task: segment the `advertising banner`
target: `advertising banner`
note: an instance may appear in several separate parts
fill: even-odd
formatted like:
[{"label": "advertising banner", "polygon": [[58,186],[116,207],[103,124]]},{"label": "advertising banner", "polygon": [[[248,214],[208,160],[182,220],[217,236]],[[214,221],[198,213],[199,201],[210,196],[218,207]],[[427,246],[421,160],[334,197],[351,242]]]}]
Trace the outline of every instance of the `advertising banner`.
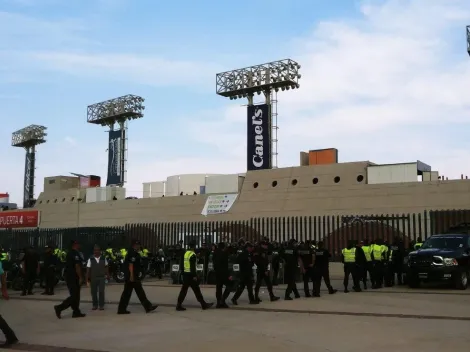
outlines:
[{"label": "advertising banner", "polygon": [[38,227],[40,222],[39,211],[35,210],[23,210],[19,211],[10,211],[0,212],[0,229],[13,228],[23,228]]},{"label": "advertising banner", "polygon": [[205,216],[219,214],[228,212],[237,198],[239,194],[226,194],[224,195],[210,195],[206,201],[205,205],[201,213],[201,214]]},{"label": "advertising banner", "polygon": [[271,124],[269,111],[270,107],[266,104],[250,106],[247,107],[247,171],[269,169],[272,169],[271,158]]},{"label": "advertising banner", "polygon": [[108,163],[107,186],[112,185],[121,185],[123,181],[123,172],[121,162],[121,152],[120,148],[121,142],[121,130],[114,131],[109,131]]}]

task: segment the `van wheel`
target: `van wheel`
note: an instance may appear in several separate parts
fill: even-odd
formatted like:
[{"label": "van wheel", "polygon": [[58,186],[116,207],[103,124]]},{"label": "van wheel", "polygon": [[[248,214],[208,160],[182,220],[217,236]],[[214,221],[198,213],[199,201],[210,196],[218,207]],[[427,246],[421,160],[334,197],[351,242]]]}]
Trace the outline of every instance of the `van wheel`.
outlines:
[{"label": "van wheel", "polygon": [[457,274],[455,281],[455,287],[460,290],[466,290],[468,286],[468,272],[464,270]]}]

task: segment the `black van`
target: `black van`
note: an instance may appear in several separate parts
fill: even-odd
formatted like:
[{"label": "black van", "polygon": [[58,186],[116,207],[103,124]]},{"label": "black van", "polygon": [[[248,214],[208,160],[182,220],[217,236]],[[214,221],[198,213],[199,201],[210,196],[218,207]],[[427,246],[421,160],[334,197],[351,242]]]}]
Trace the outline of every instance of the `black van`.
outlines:
[{"label": "black van", "polygon": [[468,286],[468,281],[470,269],[470,234],[455,233],[457,234],[443,234],[433,235],[427,239],[419,249],[410,253],[408,259],[406,276],[408,285],[413,288],[418,287],[421,282],[451,282],[455,288],[465,290]]}]

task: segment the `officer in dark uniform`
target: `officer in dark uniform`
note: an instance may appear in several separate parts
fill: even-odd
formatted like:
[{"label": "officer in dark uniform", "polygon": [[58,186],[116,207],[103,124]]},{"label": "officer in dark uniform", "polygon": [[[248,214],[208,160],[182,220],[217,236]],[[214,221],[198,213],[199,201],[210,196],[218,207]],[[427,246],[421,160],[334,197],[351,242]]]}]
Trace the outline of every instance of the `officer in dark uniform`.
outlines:
[{"label": "officer in dark uniform", "polygon": [[240,251],[237,256],[237,262],[240,267],[240,280],[238,288],[236,292],[231,301],[234,305],[238,305],[237,301],[243,292],[246,286],[248,294],[250,304],[257,304],[260,302],[256,300],[253,294],[253,260],[252,258],[253,246],[249,241],[244,244],[245,249]]},{"label": "officer in dark uniform", "polygon": [[56,268],[58,264],[58,258],[53,254],[52,247],[47,244],[45,248],[44,263],[44,271],[45,287],[45,291],[41,295],[54,295],[54,287],[56,282],[55,275]]},{"label": "officer in dark uniform", "polygon": [[303,276],[304,289],[305,297],[311,297],[309,287],[309,282],[312,281],[313,283],[312,291],[312,295],[318,295],[319,297],[319,293],[315,292],[316,285],[314,276],[313,267],[315,259],[314,257],[315,255],[313,250],[308,243],[300,242],[298,252],[300,260],[300,266]]},{"label": "officer in dark uniform", "polygon": [[81,312],[79,308],[80,300],[80,287],[83,283],[83,274],[82,265],[84,260],[83,256],[79,251],[80,245],[75,239],[71,244],[71,250],[67,252],[66,261],[66,282],[70,296],[64,300],[61,304],[54,306],[54,308],[57,318],[61,319],[61,313],[62,311],[71,307],[73,311],[72,318],[79,318],[87,316]]},{"label": "officer in dark uniform", "polygon": [[[213,261],[215,274],[216,284],[216,293],[217,303],[216,308],[228,308],[230,307],[226,304],[226,300],[231,292],[232,286],[232,277],[229,272],[229,258],[226,246],[224,242],[220,242],[213,256]],[[224,285],[225,289],[223,293],[222,292]]]},{"label": "officer in dark uniform", "polygon": [[127,309],[133,290],[135,292],[139,300],[147,313],[154,311],[158,306],[153,304],[148,300],[139,278],[141,270],[142,270],[141,257],[139,253],[141,246],[141,242],[133,239],[131,248],[127,252],[124,262],[125,278],[124,288],[119,302],[117,314],[131,314]]},{"label": "officer in dark uniform", "polygon": [[256,301],[261,302],[261,300],[259,297],[259,292],[262,282],[264,281],[268,290],[271,302],[279,300],[279,297],[275,296],[273,292],[273,287],[271,283],[270,276],[270,266],[268,258],[268,240],[264,239],[256,249],[255,249],[253,258],[255,263],[257,267],[257,275],[254,294]]},{"label": "officer in dark uniform", "polygon": [[200,289],[199,284],[199,279],[197,275],[196,269],[197,259],[195,251],[196,249],[196,244],[193,242],[189,244],[189,249],[185,252],[183,260],[183,283],[178,298],[176,309],[178,311],[185,311],[186,309],[182,305],[187,294],[189,287],[192,289],[199,303],[201,304],[201,308],[205,310],[213,306],[213,303],[209,303],[205,302]]},{"label": "officer in dark uniform", "polygon": [[[6,342],[1,346],[6,348],[18,343],[18,339],[16,335],[12,329],[1,315],[0,316],[0,329],[4,335],[6,340]],[[2,290],[5,290],[3,294],[4,299],[8,299],[8,295],[6,293],[5,294],[7,285],[6,278],[6,274],[3,268],[3,266],[1,262],[0,263],[0,273],[2,288]]]},{"label": "officer in dark uniform", "polygon": [[287,247],[283,249],[282,253],[285,263],[285,279],[287,286],[285,293],[285,300],[292,300],[290,295],[293,291],[295,298],[300,298],[299,292],[298,292],[296,284],[296,276],[300,259],[299,258],[297,248],[297,242],[295,239],[291,239],[288,244]]},{"label": "officer in dark uniform", "polygon": [[403,263],[405,255],[404,243],[399,237],[395,237],[393,242],[389,249],[386,257],[387,259],[386,275],[385,280],[386,286],[390,287],[395,285],[395,275],[399,284],[397,285],[402,285],[403,279]]},{"label": "officer in dark uniform", "polygon": [[23,285],[23,290],[21,296],[29,295],[33,294],[32,290],[37,276],[39,275],[40,269],[39,256],[32,246],[25,249],[25,254],[21,262],[22,266],[22,270],[24,278]]},{"label": "officer in dark uniform", "polygon": [[273,278],[272,282],[273,286],[277,286],[278,284],[280,266],[281,258],[279,253],[280,249],[280,245],[276,242],[272,242],[272,257],[271,262],[273,274]]},{"label": "officer in dark uniform", "polygon": [[318,296],[314,294],[317,298],[320,294],[321,280],[324,280],[329,292],[329,294],[333,294],[337,292],[337,290],[333,288],[330,281],[329,266],[329,260],[331,256],[330,252],[324,246],[324,241],[319,241],[316,249],[314,249],[315,255],[314,271],[315,281],[314,281],[317,286],[314,291]]}]

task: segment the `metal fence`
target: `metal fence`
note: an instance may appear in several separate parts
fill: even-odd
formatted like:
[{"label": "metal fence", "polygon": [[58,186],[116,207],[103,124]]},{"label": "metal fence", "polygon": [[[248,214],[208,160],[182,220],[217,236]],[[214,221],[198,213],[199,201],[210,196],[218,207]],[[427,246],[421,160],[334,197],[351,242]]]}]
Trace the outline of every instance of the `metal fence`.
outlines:
[{"label": "metal fence", "polygon": [[323,240],[334,256],[338,255],[348,240],[359,240],[380,238],[390,242],[397,236],[402,238],[406,245],[420,237],[424,239],[433,234],[457,231],[468,231],[470,222],[470,210],[448,210],[444,211],[426,211],[421,213],[401,214],[385,214],[365,216],[319,216],[258,218],[242,221],[212,221],[165,223],[131,224],[114,227],[89,227],[58,229],[0,230],[0,243],[5,247],[16,249],[29,245],[40,247],[50,243],[66,248],[72,239],[78,239],[81,243],[84,252],[91,252],[94,244],[98,244],[105,248],[109,245],[115,247],[128,246],[131,239],[138,239],[152,251],[158,246],[173,245],[180,241],[186,242],[195,241],[200,245],[204,242],[208,244],[221,241],[234,242],[241,238],[254,242],[265,236],[269,237],[272,241],[283,242],[295,237],[298,241],[313,240]]}]

